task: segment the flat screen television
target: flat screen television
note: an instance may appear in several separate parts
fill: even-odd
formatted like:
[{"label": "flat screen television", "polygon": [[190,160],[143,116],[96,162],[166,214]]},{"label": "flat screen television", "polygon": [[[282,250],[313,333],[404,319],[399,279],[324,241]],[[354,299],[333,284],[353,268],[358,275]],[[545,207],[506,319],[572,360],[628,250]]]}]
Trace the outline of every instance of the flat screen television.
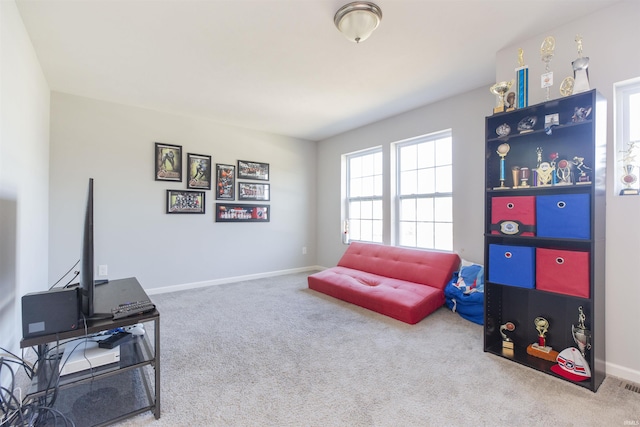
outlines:
[{"label": "flat screen television", "polygon": [[80,269],[80,309],[85,318],[91,318],[95,316],[94,303],[94,292],[95,288],[94,273],[94,230],[93,207],[93,177],[89,180],[84,219],[84,225],[82,237],[81,262]]}]

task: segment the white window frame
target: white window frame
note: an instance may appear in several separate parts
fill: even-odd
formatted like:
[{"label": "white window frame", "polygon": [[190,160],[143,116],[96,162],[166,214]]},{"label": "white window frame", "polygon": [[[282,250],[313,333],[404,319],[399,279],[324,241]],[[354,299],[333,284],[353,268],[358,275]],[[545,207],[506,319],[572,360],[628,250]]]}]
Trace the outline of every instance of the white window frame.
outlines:
[{"label": "white window frame", "polygon": [[[640,141],[640,135],[631,132],[638,132],[632,125],[638,126],[640,119],[640,106],[635,106],[636,110],[631,112],[630,97],[640,97],[640,77],[614,84],[615,104],[615,134],[614,138],[616,150],[614,157],[615,161],[614,170],[614,184],[615,194],[618,195],[625,186],[622,182],[622,178],[624,173],[623,164],[623,159],[626,154],[630,155],[636,167],[632,172],[636,177],[640,175],[638,168],[640,161],[640,143],[637,143],[634,150],[630,153],[628,152],[631,142]],[[638,188],[637,181],[632,187]],[[631,117],[634,112],[635,116]]]},{"label": "white window frame", "polygon": [[[377,243],[383,243],[384,216],[382,207],[383,203],[383,196],[384,180],[383,167],[382,146],[373,148],[344,155],[346,171],[345,175],[346,179],[345,186],[346,193],[344,211],[345,222],[343,225],[343,243],[348,243],[353,240],[357,241]],[[351,160],[371,155],[378,156],[380,161],[379,170],[372,171],[373,175],[367,175],[375,182],[377,177],[379,177],[379,183],[374,185],[374,191],[379,190],[376,194],[356,195],[351,194],[352,175],[351,166]],[[351,211],[352,203],[365,204],[371,203],[371,214],[364,217],[360,215],[356,219]],[[362,225],[367,226],[363,233]],[[378,209],[375,209],[375,204],[379,205]]]},{"label": "white window frame", "polygon": [[[444,250],[453,250],[453,144],[452,130],[448,129],[443,131],[417,137],[393,143],[395,154],[395,173],[394,230],[394,243],[399,246],[427,249]],[[412,169],[403,171],[402,162],[402,149],[411,146],[448,139],[450,150],[446,153],[444,160],[439,161],[436,155],[432,163],[420,166],[416,162],[416,170]],[[420,185],[419,174],[423,172],[433,171],[433,191],[421,191],[416,186],[416,191],[408,194],[403,194],[402,173],[415,171],[416,179],[416,185]],[[430,217],[409,219],[402,214],[402,205],[414,200],[416,206],[422,202],[423,206],[429,206],[432,211]],[[448,182],[443,185],[438,185],[436,169],[444,170],[449,168]],[[414,237],[412,242],[407,241],[406,237],[403,238],[402,232],[404,225],[413,229]],[[439,202],[449,206],[449,210],[443,219],[441,214],[442,210],[436,207]],[[441,232],[443,227],[438,227],[438,224],[444,225],[449,224],[450,232],[443,236]],[[444,185],[447,191],[440,191]],[[419,233],[421,228],[424,233]]]}]

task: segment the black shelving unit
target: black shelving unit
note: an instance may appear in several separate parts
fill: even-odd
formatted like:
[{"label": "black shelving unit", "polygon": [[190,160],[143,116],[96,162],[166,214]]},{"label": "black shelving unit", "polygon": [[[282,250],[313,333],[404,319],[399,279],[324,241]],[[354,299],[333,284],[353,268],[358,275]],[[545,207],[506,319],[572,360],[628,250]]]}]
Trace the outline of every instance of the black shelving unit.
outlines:
[{"label": "black shelving unit", "polygon": [[[590,379],[574,383],[595,392],[605,378],[605,310],[604,299],[605,277],[605,190],[606,162],[606,100],[594,90],[586,92],[508,112],[495,114],[486,118],[485,197],[485,228],[484,232],[486,280],[485,293],[484,351],[563,379],[550,369],[556,362],[530,355],[526,350],[529,345],[538,341],[538,332],[534,324],[534,318],[543,317],[550,323],[545,343],[559,352],[569,347],[578,347],[573,339],[572,326],[579,326],[579,308],[584,314],[584,326],[591,333],[590,348],[584,353],[591,372]],[[539,236],[534,222],[532,234],[506,234],[491,226],[493,198],[525,196],[539,202],[542,196],[555,196],[562,199],[580,195],[589,201],[581,214],[587,217],[588,237]],[[562,289],[541,290],[542,285],[536,273],[532,287],[519,287],[498,279],[502,274],[498,260],[489,254],[492,245],[531,250],[535,254],[538,249],[573,251],[586,255],[588,282],[586,295],[574,295]],[[534,171],[540,162],[554,162],[557,168],[561,164],[570,166],[571,180],[563,185],[537,185]],[[513,343],[514,351],[504,350],[500,326],[512,321],[516,329],[507,333]],[[517,166],[530,168],[528,187],[522,187],[522,176],[518,175],[518,187],[514,186],[512,169]],[[508,144],[509,150],[503,161],[497,152],[502,144]],[[581,178],[575,157],[582,158],[586,177]],[[577,279],[578,273],[557,278],[566,283]],[[534,258],[534,270],[545,268]],[[553,224],[554,218],[545,217],[544,222]],[[558,153],[558,157],[553,160],[548,156],[552,153]],[[516,269],[508,273],[517,276],[520,272]],[[547,121],[557,114],[557,122]]]}]

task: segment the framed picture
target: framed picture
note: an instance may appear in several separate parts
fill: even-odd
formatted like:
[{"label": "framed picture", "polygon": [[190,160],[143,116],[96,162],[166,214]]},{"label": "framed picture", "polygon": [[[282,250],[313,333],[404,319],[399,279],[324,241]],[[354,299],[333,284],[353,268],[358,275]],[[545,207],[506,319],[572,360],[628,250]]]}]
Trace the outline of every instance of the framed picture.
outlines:
[{"label": "framed picture", "polygon": [[260,180],[269,181],[269,164],[267,163],[254,162],[250,161],[238,160],[238,179],[247,179]]},{"label": "framed picture", "polygon": [[188,152],[187,157],[188,173],[187,188],[192,189],[200,189],[211,190],[211,156],[189,153]]},{"label": "framed picture", "polygon": [[155,181],[182,181],[182,147],[177,145],[164,144],[155,142]]},{"label": "framed picture", "polygon": [[235,200],[235,165],[216,164],[216,200]]},{"label": "framed picture", "polygon": [[166,190],[167,198],[166,213],[171,214],[183,213],[204,214],[205,212],[205,192],[203,191]]},{"label": "framed picture", "polygon": [[270,201],[270,184],[255,183],[245,182],[238,182],[238,200],[247,200]]},{"label": "framed picture", "polygon": [[269,222],[270,218],[270,205],[239,204],[216,203],[216,222]]}]

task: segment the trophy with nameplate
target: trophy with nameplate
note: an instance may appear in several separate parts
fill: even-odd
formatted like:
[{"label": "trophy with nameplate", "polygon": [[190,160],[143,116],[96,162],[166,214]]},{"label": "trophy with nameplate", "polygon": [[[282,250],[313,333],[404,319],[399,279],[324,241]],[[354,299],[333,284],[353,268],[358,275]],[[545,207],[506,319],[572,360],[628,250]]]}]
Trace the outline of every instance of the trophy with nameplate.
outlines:
[{"label": "trophy with nameplate", "polygon": [[498,146],[496,153],[500,156],[500,187],[494,187],[494,190],[503,189],[509,189],[510,187],[505,186],[505,158],[510,150],[510,145],[507,143],[503,143]]},{"label": "trophy with nameplate", "polygon": [[635,145],[640,143],[640,139],[636,141],[630,141],[628,144],[628,149],[623,151],[622,150],[623,156],[621,160],[623,164],[623,174],[620,179],[625,186],[620,192],[619,195],[636,195],[640,194],[639,188],[635,188],[635,185],[638,181],[638,177],[633,173],[636,167],[635,160],[636,154],[633,153],[638,147]]},{"label": "trophy with nameplate", "polygon": [[547,36],[544,40],[540,48],[541,59],[545,64],[545,72],[541,76],[541,87],[546,90],[546,101],[550,101],[550,87],[553,86],[553,73],[550,69],[550,62],[554,55],[555,45],[555,38],[552,36]]},{"label": "trophy with nameplate", "polygon": [[505,332],[513,332],[516,328],[514,322],[507,322],[500,326],[500,333],[502,337],[502,351],[503,355],[512,357],[514,353],[514,343],[512,339]]},{"label": "trophy with nameplate", "polygon": [[515,70],[516,74],[516,93],[517,91],[516,106],[514,106],[518,109],[523,108],[528,106],[528,101],[529,69],[527,65],[525,65],[524,58],[524,52],[522,48],[518,48],[518,66]]},{"label": "trophy with nameplate", "polygon": [[588,73],[589,59],[588,57],[583,57],[583,49],[582,38],[577,34],[575,40],[577,44],[578,57],[572,64],[574,74],[573,81],[572,93],[575,94],[590,90],[589,77]]},{"label": "trophy with nameplate", "polygon": [[576,180],[576,184],[591,184],[591,179],[587,172],[592,169],[584,164],[584,157],[575,156],[572,162],[575,166],[579,173],[579,174]]},{"label": "trophy with nameplate", "polygon": [[495,113],[501,113],[506,111],[505,102],[505,97],[507,93],[515,81],[512,80],[510,81],[505,81],[499,82],[495,84],[490,87],[490,92],[497,96],[497,104],[493,111]]},{"label": "trophy with nameplate", "polygon": [[585,328],[585,323],[586,317],[583,311],[583,307],[581,305],[578,309],[579,313],[578,318],[578,325],[577,327],[572,324],[572,334],[574,341],[577,345],[579,350],[583,357],[585,357],[586,350],[591,350],[591,332]]},{"label": "trophy with nameplate", "polygon": [[546,337],[550,324],[544,317],[536,317],[534,320],[534,324],[538,334],[538,341],[532,344],[527,347],[527,353],[536,357],[551,361],[555,361],[558,354],[558,352],[553,350],[550,346],[547,345]]}]

